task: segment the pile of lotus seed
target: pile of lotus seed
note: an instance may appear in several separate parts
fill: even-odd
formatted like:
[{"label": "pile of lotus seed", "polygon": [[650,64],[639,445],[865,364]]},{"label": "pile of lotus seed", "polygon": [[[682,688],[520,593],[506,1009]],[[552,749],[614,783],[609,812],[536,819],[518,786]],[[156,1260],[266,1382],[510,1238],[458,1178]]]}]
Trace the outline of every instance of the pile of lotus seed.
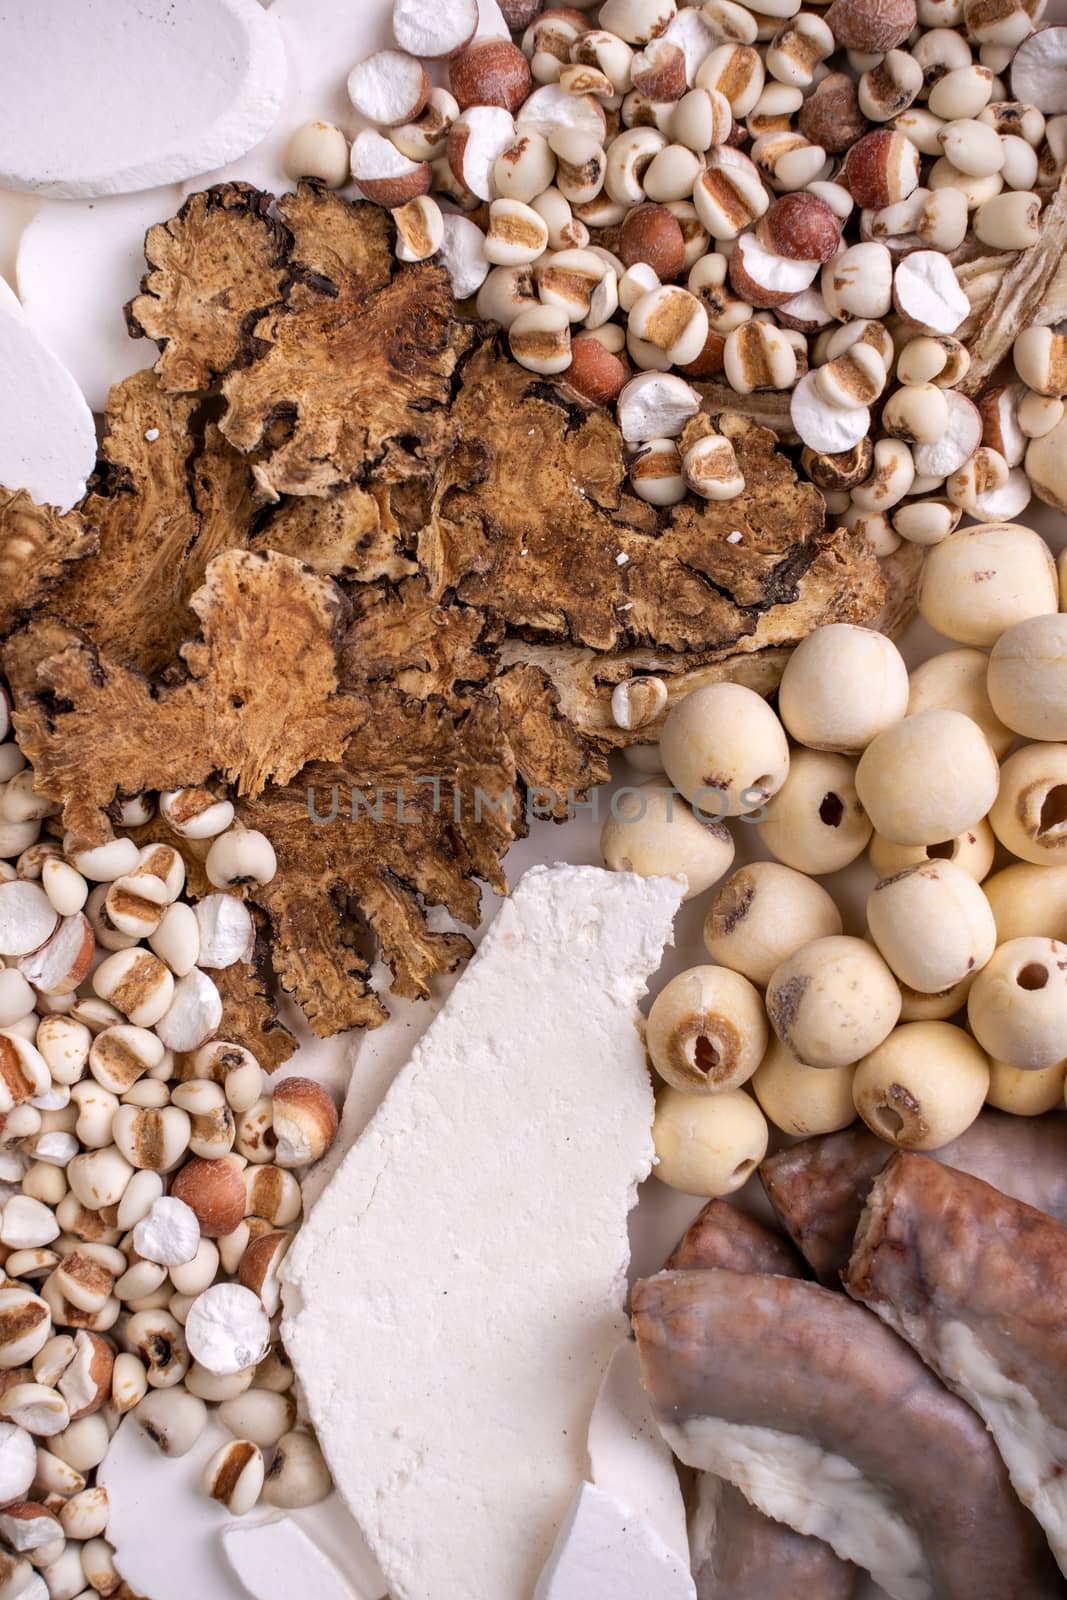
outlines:
[{"label": "pile of lotus seed", "polygon": [[[612,869],[686,875],[689,897],[709,896],[703,938],[712,964],[695,967],[670,980],[653,1002],[646,1027],[649,1057],[661,1080],[654,1134],[661,1180],[692,1194],[718,1197],[740,1188],[767,1152],[770,1123],[792,1137],[829,1133],[860,1119],[885,1142],[907,1150],[937,1150],[963,1133],[986,1104],[1026,1117],[1063,1107],[1067,1072],[1067,617],[1056,562],[1041,536],[1022,525],[969,525],[929,552],[918,604],[924,620],[953,645],[911,671],[889,637],[847,624],[820,627],[798,646],[786,665],[775,709],[751,690],[730,682],[701,688],[678,702],[666,716],[657,755],[665,773],[625,791],[601,839],[605,861]],[[873,872],[862,935],[845,932],[841,910],[822,880],[865,854]],[[745,819],[735,835],[758,841],[768,855],[732,871],[736,841],[724,818]]]},{"label": "pile of lotus seed", "polygon": [[[183,1455],[203,1433],[211,1403],[233,1438],[212,1455],[203,1488],[236,1515],[261,1499],[284,1509],[314,1504],[332,1487],[316,1441],[299,1419],[291,1369],[279,1340],[280,1265],[302,1216],[301,1175],[330,1148],[338,1123],[330,1094],[311,1078],[288,1077],[273,1088],[250,1050],[218,1037],[224,1002],[210,973],[252,959],[256,931],[241,886],[271,881],[277,864],[268,839],[235,823],[231,802],[200,788],[132,799],[123,806],[115,839],[91,849],[54,832],[56,807],[33,791],[34,774],[10,734],[9,705],[0,695],[0,831],[0,1436],[0,1593],[24,1600],[71,1600],[115,1593],[122,1585],[107,1538],[108,1494],[92,1479],[122,1418],[131,1411],[164,1454]],[[158,805],[159,818],[203,866],[215,891],[190,904],[182,852],[160,839],[140,846],[128,832],[151,821]]]}]

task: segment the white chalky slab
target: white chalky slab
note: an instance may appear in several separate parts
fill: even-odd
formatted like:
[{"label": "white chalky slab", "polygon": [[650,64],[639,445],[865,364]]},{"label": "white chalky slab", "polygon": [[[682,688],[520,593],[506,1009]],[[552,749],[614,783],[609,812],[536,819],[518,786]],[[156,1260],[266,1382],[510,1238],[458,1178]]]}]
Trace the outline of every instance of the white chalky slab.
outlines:
[{"label": "white chalky slab", "polygon": [[628,1507],[596,1486],[582,1484],[534,1592],[535,1600],[622,1600],[696,1600],[696,1590],[687,1563],[664,1543],[652,1527]]},{"label": "white chalky slab", "polygon": [[147,228],[174,215],[182,200],[176,185],[156,190],[95,200],[45,200],[22,233],[17,254],[17,286],[29,324],[71,370],[94,412],[103,412],[110,388],[132,373],[154,365],[159,353],[154,341],[129,337],[123,307],[138,292],[145,267],[143,244]]},{"label": "white chalky slab", "polygon": [[87,477],[94,467],[97,447],[94,419],[74,378],[29,327],[21,311],[4,300],[0,312],[0,485],[12,490],[24,488],[40,503],[50,503],[65,511],[83,496]]},{"label": "white chalky slab", "polygon": [[[97,1478],[107,1488],[111,1507],[107,1536],[116,1548],[116,1567],[134,1592],[158,1600],[188,1600],[191,1594],[206,1600],[248,1600],[248,1591],[221,1553],[220,1538],[232,1521],[228,1512],[205,1494],[200,1482],[209,1458],[230,1436],[212,1414],[203,1435],[183,1458],[165,1458],[130,1415],[121,1422]],[[355,1600],[382,1600],[387,1588],[353,1521],[334,1493],[325,1501],[287,1516],[313,1541],[325,1558],[342,1572]],[[241,1521],[242,1528],[266,1528],[278,1516],[269,1506],[261,1505]],[[310,1584],[291,1592],[290,1600],[306,1594],[318,1596],[318,1590]]]},{"label": "white chalky slab", "polygon": [[689,1545],[685,1507],[673,1455],[663,1439],[640,1380],[637,1347],[629,1339],[615,1350],[598,1395],[589,1424],[588,1445],[591,1477],[596,1486],[636,1512],[688,1567]]},{"label": "white chalky slab", "polygon": [[585,1430],[603,1371],[625,1331],[626,1217],[651,1160],[652,1093],[635,1008],[670,936],[681,885],[593,868],[557,868],[527,872],[486,933],[479,950],[294,1242],[286,1262],[284,1336],[334,1479],[382,1566],[394,1600],[466,1600],[470,1596],[516,1597],[530,1594],[586,1464]]},{"label": "white chalky slab", "polygon": [[260,141],[274,124],[282,104],[286,74],[285,48],[275,20],[256,0],[23,0],[2,0],[0,7],[0,186],[67,199],[127,193],[185,179],[236,159]]}]

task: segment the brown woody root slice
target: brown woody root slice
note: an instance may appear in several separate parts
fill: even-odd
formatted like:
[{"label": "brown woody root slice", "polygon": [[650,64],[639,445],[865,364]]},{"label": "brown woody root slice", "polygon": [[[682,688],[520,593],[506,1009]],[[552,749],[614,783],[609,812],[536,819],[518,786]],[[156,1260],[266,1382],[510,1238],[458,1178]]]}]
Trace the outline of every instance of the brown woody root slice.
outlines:
[{"label": "brown woody root slice", "polygon": [[783,1277],[753,1276],[718,1271],[668,1272],[636,1284],[632,1304],[643,1379],[664,1436],[683,1462],[728,1478],[762,1511],[830,1544],[841,1558],[865,1568],[894,1600],[1003,1600],[1007,1595],[1049,1600],[1061,1594],[1058,1578],[1040,1529],[1014,1496],[1001,1460],[981,1421],[970,1407],[948,1392],[911,1349],[862,1307],[819,1286]]},{"label": "brown woody root slice", "polygon": [[167,394],[153,372],[140,372],[115,385],[109,397],[103,450],[105,470],[82,506],[87,519],[101,531],[99,552],[74,570],[49,602],[51,611],[86,631],[102,653],[152,676],[177,662],[180,643],[197,632],[191,597],[203,583],[210,560],[229,548],[244,548],[255,511],[252,477],[247,460],[227,444],[212,423],[199,442],[191,430],[198,402],[192,397]]},{"label": "brown woody root slice", "polygon": [[393,510],[394,487],[377,483],[365,488],[357,484],[343,487],[328,497],[292,497],[284,500],[249,542],[252,549],[274,549],[302,560],[321,574],[348,581],[366,583],[384,579],[395,582],[416,572],[416,563],[405,553],[406,539]]},{"label": "brown woody root slice", "polygon": [[144,246],[148,270],[142,281],[141,292],[125,309],[131,336],[155,339],[162,353],[155,367],[163,388],[174,393],[204,390],[246,353],[251,329],[267,308],[279,300],[286,280],[290,235],[269,213],[272,197],[242,183],[227,183],[190,196],[176,216],[149,229]]},{"label": "brown woody root slice", "polygon": [[529,813],[566,821],[574,805],[584,799],[593,787],[608,780],[610,773],[606,759],[590,745],[560,708],[560,697],[549,676],[534,665],[522,664],[503,669],[491,686],[499,704],[505,732],[513,752],[517,770],[526,787]]},{"label": "brown woody root slice", "polygon": [[[821,1281],[836,1284],[849,1259],[855,1231],[873,1181],[889,1160],[892,1149],[866,1129],[852,1129],[807,1140],[767,1158],[759,1170],[764,1187],[786,1230]],[[1067,1117],[1060,1115],[1026,1120],[987,1109],[958,1139],[930,1155],[934,1161],[969,1174],[1062,1222],[1067,1222]]]},{"label": "brown woody root slice", "polygon": [[814,486],[801,483],[770,432],[733,413],[716,421],[732,442],[746,480],[746,491],[728,503],[683,504],[660,514],[628,497],[622,435],[606,411],[585,406],[556,385],[536,379],[486,345],[467,361],[453,412],[457,443],[438,469],[434,516],[419,536],[419,558],[436,595],[455,589],[461,601],[491,610],[512,630],[604,651],[633,646],[655,646],[674,651],[729,651],[753,634],[768,607],[789,606],[818,553],[825,522],[824,502]]},{"label": "brown woody root slice", "polygon": [[[474,330],[457,322],[449,277],[442,267],[426,264],[402,267],[390,278],[388,213],[304,186],[280,203],[279,210],[294,236],[286,301],[267,313],[254,327],[256,359],[231,370],[222,385],[228,407],[220,426],[232,445],[245,452],[266,446],[265,459],[254,469],[265,494],[324,495],[372,472],[386,480],[413,474],[427,476],[451,438],[451,379],[460,355],[467,350]],[[268,435],[275,419],[286,419],[284,437],[274,445]]]},{"label": "brown woody root slice", "polygon": [[924,561],[924,549],[908,541],[902,541],[899,548],[886,557],[879,558],[878,563],[885,586],[885,599],[881,608],[866,625],[896,640],[915,617],[918,607],[918,589]]},{"label": "brown woody root slice", "polygon": [[64,804],[64,825],[88,843],[110,837],[109,808],[120,795],[187,786],[217,774],[246,796],[259,794],[270,779],[284,784],[312,758],[337,758],[366,712],[365,702],[340,690],[337,663],[338,640],[345,621],[345,600],[337,587],[286,556],[233,551],[216,558],[190,604],[201,622],[201,637],[182,647],[188,678],[172,687],[155,688],[142,674],[104,657],[84,634],[42,618],[11,638],[4,649],[4,664],[15,695],[17,731],[41,792]]},{"label": "brown woody root slice", "polygon": [[[499,649],[502,667],[523,664],[537,667],[551,679],[559,695],[561,712],[583,736],[604,749],[657,740],[669,709],[696,689],[715,682],[735,681],[767,697],[777,690],[791,647],[816,627],[839,621],[874,627],[886,614],[886,580],[867,542],[837,528],[819,536],[816,558],[797,586],[796,599],[763,612],[753,633],[733,650],[685,653],[643,648],[604,653],[566,644],[544,644],[506,638]],[[661,675],[668,689],[667,707],[658,719],[638,729],[618,729],[611,712],[611,692],[620,681],[647,674]]]},{"label": "brown woody root slice", "polygon": [[979,394],[1004,358],[1010,353],[1016,334],[1038,320],[1055,321],[1067,314],[1067,306],[1053,306],[1053,286],[1064,283],[1061,274],[1067,243],[1067,177],[1065,173],[1050,204],[1042,211],[1040,240],[1014,257],[982,312],[978,330],[969,342],[971,364],[959,387],[962,393]]},{"label": "brown woody root slice", "polygon": [[1062,1572],[1067,1572],[1067,1355],[1067,1228],[973,1177],[901,1151],[875,1181],[860,1224],[845,1287],[903,1337],[952,1390],[971,1405],[990,1430],[1020,1498],[1043,1526]]},{"label": "brown woody root slice", "polygon": [[[850,1563],[844,1562],[822,1541],[799,1533],[759,1511],[734,1486],[710,1473],[701,1473],[690,1523],[690,1542],[698,1600],[792,1600],[804,1593],[816,1600],[848,1600],[853,1595],[859,1571]],[[723,1200],[714,1199],[705,1206],[667,1262],[668,1270],[709,1270],[720,1268],[746,1274],[759,1273],[801,1278],[806,1273],[802,1260],[785,1240]]]},{"label": "brown woody root slice", "polygon": [[421,700],[436,696],[453,701],[488,681],[495,668],[494,644],[499,630],[488,624],[484,613],[456,604],[446,605],[433,598],[423,577],[411,577],[396,585],[381,582],[355,590],[351,597],[351,617],[341,649],[341,681],[347,688],[359,688],[381,683]]},{"label": "brown woody root slice", "polygon": [[478,697],[459,710],[381,689],[363,696],[364,716],[340,763],[311,765],[288,788],[275,788],[239,808],[242,820],[268,834],[279,863],[275,879],[257,897],[273,922],[273,964],[280,985],[300,1003],[314,1031],[324,1037],[348,1027],[380,1025],[387,1013],[371,986],[367,956],[338,939],[353,910],[373,934],[393,975],[393,991],[405,998],[425,998],[432,974],[450,971],[471,952],[469,940],[453,931],[439,932],[428,924],[426,906],[442,906],[467,927],[478,925],[480,906],[479,878],[504,894],[506,886],[500,862],[515,834],[507,803],[517,790],[514,763],[494,700]]},{"label": "brown woody root slice", "polygon": [[0,635],[4,635],[49,597],[73,565],[93,555],[98,543],[97,529],[77,509],[61,514],[55,507],[37,504],[25,490],[12,491],[0,486]]},{"label": "brown woody root slice", "polygon": [[607,750],[656,740],[662,728],[663,717],[638,729],[626,730],[616,727],[611,710],[611,695],[616,684],[635,676],[660,675],[668,688],[668,708],[707,683],[738,682],[767,697],[777,691],[790,651],[783,649],[733,653],[721,659],[657,650],[641,649],[604,653],[569,645],[546,645],[508,637],[500,645],[501,670],[505,672],[513,668],[531,667],[547,676],[558,694],[560,709],[581,735]]}]

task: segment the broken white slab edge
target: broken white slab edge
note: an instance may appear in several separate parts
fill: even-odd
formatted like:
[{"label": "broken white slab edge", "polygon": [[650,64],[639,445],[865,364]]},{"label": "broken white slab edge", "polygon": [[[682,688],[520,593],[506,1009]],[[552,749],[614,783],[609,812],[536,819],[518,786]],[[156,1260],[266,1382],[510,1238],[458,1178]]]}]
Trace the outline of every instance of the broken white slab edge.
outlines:
[{"label": "broken white slab edge", "polygon": [[687,1561],[667,1546],[648,1522],[634,1513],[633,1509],[598,1487],[587,1483],[581,1485],[534,1592],[534,1600],[696,1600],[696,1590]]},{"label": "broken white slab edge", "polygon": [[[233,1519],[228,1511],[205,1494],[201,1479],[212,1454],[231,1437],[213,1412],[201,1437],[184,1457],[166,1458],[131,1415],[122,1419],[97,1477],[108,1490],[111,1511],[108,1528],[118,1571],[134,1593],[158,1600],[188,1600],[191,1594],[206,1600],[247,1600],[248,1589],[220,1554],[220,1540]],[[356,1526],[335,1493],[317,1505],[285,1514],[284,1521],[299,1529],[340,1573],[353,1600],[382,1600],[388,1589]],[[242,1530],[261,1532],[278,1524],[279,1514],[261,1503],[241,1521]],[[309,1586],[291,1592],[284,1600],[296,1600],[305,1592],[320,1597],[317,1587]]]},{"label": "broken white slab edge", "polygon": [[668,942],[683,885],[588,867],[540,867],[528,871],[489,928],[475,957],[298,1235],[285,1264],[283,1335],[337,1487],[382,1567],[394,1600],[464,1600],[472,1594],[515,1600],[531,1593],[586,1464],[586,1426],[603,1372],[626,1331],[627,1214],[651,1165],[652,1089],[637,1026],[637,1003]]},{"label": "broken white slab edge", "polygon": [[0,310],[8,312],[20,318],[23,314],[22,306],[18,296],[5,277],[0,276]]},{"label": "broken white slab edge", "polygon": [[0,306],[0,449],[0,485],[9,490],[26,489],[36,502],[68,510],[85,494],[86,480],[96,464],[97,442],[94,418],[74,378],[27,324],[21,308],[12,308],[6,299]]},{"label": "broken white slab edge", "polygon": [[354,1593],[337,1568],[291,1518],[285,1517],[268,1523],[250,1526],[234,1523],[225,1527],[220,1536],[224,1553],[234,1573],[254,1600],[293,1600],[302,1594],[309,1594],[316,1600],[354,1600]]},{"label": "broken white slab edge", "polygon": [[[342,1036],[351,1040],[348,1052],[349,1073],[335,1142],[324,1157],[308,1169],[301,1183],[305,1219],[328,1185],[355,1141],[360,1137],[385,1096],[388,1089],[458,981],[459,973],[438,974],[430,979],[431,995],[425,1000],[407,1000],[387,992],[387,968],[376,966],[374,987],[385,994],[390,1016],[378,1029]],[[306,1069],[300,1059],[301,1051],[286,1066],[279,1078]]]},{"label": "broken white slab edge", "polygon": [[591,1479],[595,1485],[631,1509],[653,1528],[662,1541],[688,1565],[689,1543],[685,1505],[674,1457],[662,1436],[641,1381],[636,1343],[628,1339],[616,1349],[606,1372],[590,1419],[588,1441]]},{"label": "broken white slab edge", "polygon": [[[23,5],[6,23],[5,49],[0,64],[0,184],[13,190],[60,198],[85,198],[129,193],[187,179],[237,159],[258,144],[274,125],[283,101],[287,72],[285,47],[275,19],[255,0],[183,0],[179,8],[168,0],[50,0],[47,6]],[[27,63],[39,63],[39,71],[27,71]]]}]

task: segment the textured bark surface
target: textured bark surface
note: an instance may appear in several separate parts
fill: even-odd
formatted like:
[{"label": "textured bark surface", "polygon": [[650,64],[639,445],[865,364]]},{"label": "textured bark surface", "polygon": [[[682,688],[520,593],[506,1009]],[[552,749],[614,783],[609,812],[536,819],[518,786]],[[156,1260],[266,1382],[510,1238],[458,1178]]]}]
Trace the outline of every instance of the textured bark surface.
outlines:
[{"label": "textured bark surface", "polygon": [[10,631],[24,617],[48,601],[71,567],[93,554],[98,547],[98,532],[78,509],[64,514],[51,506],[36,504],[25,490],[12,491],[0,486],[0,636]]}]

